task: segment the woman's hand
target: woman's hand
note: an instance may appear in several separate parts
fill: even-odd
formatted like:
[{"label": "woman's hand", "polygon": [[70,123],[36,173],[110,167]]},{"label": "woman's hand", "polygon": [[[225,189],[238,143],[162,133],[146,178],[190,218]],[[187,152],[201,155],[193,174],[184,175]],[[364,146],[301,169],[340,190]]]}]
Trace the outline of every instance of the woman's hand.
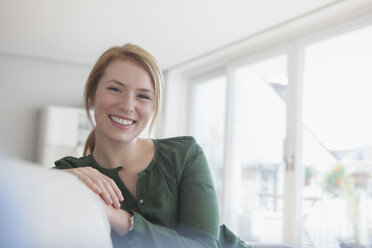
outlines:
[{"label": "woman's hand", "polygon": [[124,200],[123,196],[120,190],[116,184],[112,179],[101,173],[97,170],[93,168],[88,166],[89,167],[82,167],[64,170],[75,175],[96,193],[100,195],[102,199],[107,203],[105,204],[111,205],[118,209],[120,208],[120,202]]},{"label": "woman's hand", "polygon": [[133,215],[124,210],[114,208],[113,206],[104,204],[105,212],[110,224],[112,230],[114,230],[117,234],[122,236],[126,235],[129,231],[130,227],[130,222],[129,218],[133,216]]}]

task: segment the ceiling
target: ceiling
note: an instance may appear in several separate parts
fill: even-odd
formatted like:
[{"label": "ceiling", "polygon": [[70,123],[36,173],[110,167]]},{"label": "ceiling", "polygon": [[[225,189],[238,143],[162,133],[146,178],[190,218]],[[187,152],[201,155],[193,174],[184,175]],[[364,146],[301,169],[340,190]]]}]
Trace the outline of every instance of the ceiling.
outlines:
[{"label": "ceiling", "polygon": [[171,68],[197,57],[243,39],[261,31],[339,1],[339,0],[209,0],[138,0],[132,1],[124,0],[0,0],[0,52],[14,54],[23,55],[81,64],[91,65],[104,50],[110,46],[123,44],[128,42],[140,45],[149,51],[158,59],[161,66],[164,70]]}]

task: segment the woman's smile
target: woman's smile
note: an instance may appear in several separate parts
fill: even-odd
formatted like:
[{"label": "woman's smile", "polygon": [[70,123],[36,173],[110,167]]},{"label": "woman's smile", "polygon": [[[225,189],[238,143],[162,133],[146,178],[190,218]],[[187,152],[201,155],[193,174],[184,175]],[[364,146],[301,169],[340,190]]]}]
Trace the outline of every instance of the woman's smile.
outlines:
[{"label": "woman's smile", "polygon": [[136,122],[133,120],[128,118],[122,117],[120,117],[116,115],[109,115],[109,117],[115,126],[119,127],[120,128],[125,128],[125,129],[130,127]]}]

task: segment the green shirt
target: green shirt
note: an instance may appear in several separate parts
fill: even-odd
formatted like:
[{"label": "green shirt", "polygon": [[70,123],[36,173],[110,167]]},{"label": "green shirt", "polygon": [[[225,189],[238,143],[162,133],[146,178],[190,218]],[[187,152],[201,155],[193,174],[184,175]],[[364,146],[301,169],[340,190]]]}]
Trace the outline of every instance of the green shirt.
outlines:
[{"label": "green shirt", "polygon": [[113,247],[157,247],[161,248],[180,247],[196,248],[201,247],[236,247],[237,243],[242,244],[237,237],[228,231],[225,226],[219,226],[219,214],[217,197],[206,158],[202,150],[193,137],[176,137],[164,139],[154,139],[155,149],[154,157],[149,165],[143,172],[139,173],[136,189],[137,199],[131,194],[119,177],[118,173],[123,167],[108,169],[100,166],[95,160],[91,154],[83,158],[66,157],[55,162],[56,168],[63,169],[90,166],[113,179],[121,191],[124,197],[124,201],[121,205],[122,209],[134,214],[134,230],[122,237],[112,232]]}]

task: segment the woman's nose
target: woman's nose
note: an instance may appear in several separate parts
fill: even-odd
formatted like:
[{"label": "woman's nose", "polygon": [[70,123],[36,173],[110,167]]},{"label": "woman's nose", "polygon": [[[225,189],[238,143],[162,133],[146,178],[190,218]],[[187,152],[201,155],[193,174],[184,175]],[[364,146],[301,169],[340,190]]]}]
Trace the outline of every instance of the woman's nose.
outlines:
[{"label": "woman's nose", "polygon": [[122,98],[119,104],[119,108],[124,111],[129,112],[133,112],[135,108],[135,100],[132,96],[128,96],[128,95]]}]

